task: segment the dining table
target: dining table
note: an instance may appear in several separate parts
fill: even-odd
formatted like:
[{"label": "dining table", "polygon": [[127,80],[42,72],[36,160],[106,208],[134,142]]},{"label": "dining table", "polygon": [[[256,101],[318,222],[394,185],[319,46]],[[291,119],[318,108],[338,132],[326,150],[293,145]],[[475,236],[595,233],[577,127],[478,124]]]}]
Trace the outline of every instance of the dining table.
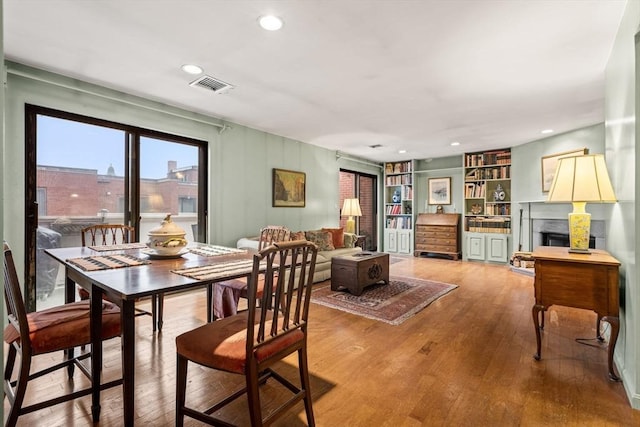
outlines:
[{"label": "dining table", "polygon": [[[100,415],[100,393],[103,388],[100,383],[100,374],[102,366],[102,343],[100,337],[102,314],[102,299],[106,298],[119,306],[121,311],[122,382],[123,390],[123,426],[134,426],[136,353],[135,348],[135,302],[141,298],[203,287],[207,287],[207,321],[215,320],[215,305],[237,303],[237,295],[215,295],[214,285],[218,282],[250,276],[253,264],[253,255],[251,251],[193,242],[177,254],[169,255],[158,255],[141,244],[125,244],[112,247],[76,247],[45,249],[46,253],[65,266],[65,300],[70,303],[76,299],[76,284],[85,289],[90,293],[91,321],[91,332],[92,416],[94,422],[98,422]],[[224,307],[219,307],[219,311],[225,311]]]}]

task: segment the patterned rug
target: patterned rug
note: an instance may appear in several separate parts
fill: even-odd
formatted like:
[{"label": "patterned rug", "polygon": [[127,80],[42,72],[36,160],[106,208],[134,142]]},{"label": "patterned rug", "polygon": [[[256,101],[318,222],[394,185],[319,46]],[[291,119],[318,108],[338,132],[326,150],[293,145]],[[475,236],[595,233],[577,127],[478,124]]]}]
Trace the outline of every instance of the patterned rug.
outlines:
[{"label": "patterned rug", "polygon": [[457,285],[413,278],[392,276],[389,285],[379,284],[367,287],[360,296],[351,295],[348,291],[334,291],[328,286],[314,290],[311,296],[311,302],[394,325],[398,325],[414,315],[437,299],[458,287]]}]

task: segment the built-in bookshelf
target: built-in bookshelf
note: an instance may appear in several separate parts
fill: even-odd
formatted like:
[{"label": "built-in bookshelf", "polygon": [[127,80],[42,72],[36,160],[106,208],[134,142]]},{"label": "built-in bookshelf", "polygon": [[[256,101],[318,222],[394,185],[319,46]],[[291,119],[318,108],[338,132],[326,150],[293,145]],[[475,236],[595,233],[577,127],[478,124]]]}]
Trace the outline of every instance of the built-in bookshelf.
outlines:
[{"label": "built-in bookshelf", "polygon": [[[484,152],[470,153],[464,154],[464,215],[463,228],[466,233],[465,244],[466,248],[474,248],[483,254],[476,257],[468,254],[468,259],[483,259],[496,260],[496,256],[492,256],[488,251],[496,248],[496,234],[504,234],[504,246],[500,249],[501,253],[500,260],[506,259],[508,236],[511,232],[511,153],[510,148]],[[492,248],[485,245],[481,234],[475,233],[492,233]],[[486,255],[484,249],[488,247]]]},{"label": "built-in bookshelf", "polygon": [[414,190],[413,186],[414,178],[414,166],[413,161],[385,162],[384,177],[384,209],[385,217],[384,250],[388,252],[411,253],[413,244],[412,234],[414,223]]}]

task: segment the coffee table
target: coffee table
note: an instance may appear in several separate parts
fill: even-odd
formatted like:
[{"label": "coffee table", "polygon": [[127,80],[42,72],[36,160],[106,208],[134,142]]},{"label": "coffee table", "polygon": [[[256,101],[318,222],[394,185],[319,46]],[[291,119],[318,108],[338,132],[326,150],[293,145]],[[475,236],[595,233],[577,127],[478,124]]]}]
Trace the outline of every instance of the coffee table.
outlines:
[{"label": "coffee table", "polygon": [[344,256],[333,256],[331,263],[331,290],[336,291],[342,289],[346,289],[352,294],[357,296],[361,295],[365,287],[383,281],[387,285],[389,282],[389,253],[367,252],[360,252],[356,254]]}]

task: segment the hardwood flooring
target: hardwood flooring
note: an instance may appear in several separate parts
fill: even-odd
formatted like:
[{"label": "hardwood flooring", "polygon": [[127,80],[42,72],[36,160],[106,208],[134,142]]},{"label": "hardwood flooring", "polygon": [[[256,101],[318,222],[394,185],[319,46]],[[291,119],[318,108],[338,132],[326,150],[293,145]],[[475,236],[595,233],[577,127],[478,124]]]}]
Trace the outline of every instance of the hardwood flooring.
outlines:
[{"label": "hardwood flooring", "polygon": [[[310,312],[309,357],[316,424],[320,426],[550,426],[640,426],[640,412],[631,408],[621,384],[607,380],[607,347],[582,345],[574,340],[580,337],[595,338],[595,313],[553,306],[547,314],[541,361],[534,361],[535,337],[531,313],[533,302],[533,278],[511,271],[505,266],[426,258],[407,257],[390,265],[391,275],[419,277],[457,284],[459,288],[441,298],[397,327],[314,304]],[[137,318],[137,368],[136,425],[169,426],[174,425],[175,365],[175,336],[203,323],[206,318],[204,291],[165,297],[164,328],[162,334],[152,335],[150,318]],[[20,426],[90,426],[90,396],[20,417]],[[228,374],[217,373],[189,364],[188,401],[207,404],[223,384],[239,383],[236,378]],[[103,391],[101,422],[97,426],[122,426],[121,388]],[[61,372],[35,382],[27,393],[28,400],[59,392],[69,385]],[[105,378],[117,378],[120,373],[119,339],[105,343]],[[224,412],[229,421],[247,425],[245,400],[241,398],[231,409]],[[277,422],[277,426],[302,426],[307,424],[301,403],[290,414]],[[280,367],[294,379],[296,360],[292,358]],[[264,402],[266,408],[281,395],[269,382],[269,395],[276,396]],[[76,385],[85,384],[76,373]],[[188,419],[187,426],[201,425]]]}]

